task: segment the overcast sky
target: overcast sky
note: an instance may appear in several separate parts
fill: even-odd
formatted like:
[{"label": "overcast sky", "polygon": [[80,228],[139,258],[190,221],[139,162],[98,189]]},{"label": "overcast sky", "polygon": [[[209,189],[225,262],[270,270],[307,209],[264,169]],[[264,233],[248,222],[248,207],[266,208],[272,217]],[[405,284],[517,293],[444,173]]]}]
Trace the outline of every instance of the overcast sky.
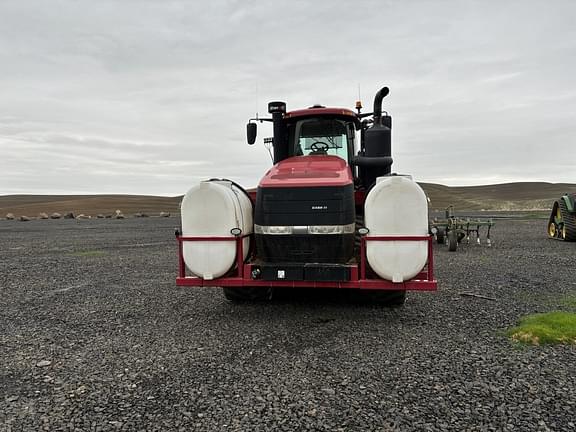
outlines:
[{"label": "overcast sky", "polygon": [[245,122],[257,112],[265,116],[268,100],[286,100],[289,110],[319,104],[353,108],[359,88],[364,105],[370,111],[375,90],[386,84],[392,89],[383,106],[394,116],[393,141],[394,171],[412,174],[417,180],[452,185],[465,185],[525,181],[576,182],[576,2],[572,1],[252,1],[114,1],[0,0],[0,194],[113,193],[179,195],[204,178],[227,177],[247,186],[254,186],[271,163],[261,138],[272,135],[269,125],[261,125],[256,146],[245,144]]}]

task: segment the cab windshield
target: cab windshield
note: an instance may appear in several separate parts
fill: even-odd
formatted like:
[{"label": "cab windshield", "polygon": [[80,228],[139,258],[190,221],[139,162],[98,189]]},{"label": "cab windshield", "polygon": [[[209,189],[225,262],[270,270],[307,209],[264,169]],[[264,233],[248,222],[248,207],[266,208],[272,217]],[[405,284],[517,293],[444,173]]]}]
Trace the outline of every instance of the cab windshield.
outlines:
[{"label": "cab windshield", "polygon": [[334,155],[348,161],[350,144],[354,135],[353,131],[348,123],[342,120],[334,119],[321,119],[315,118],[311,119],[300,120],[296,124],[294,130],[294,139],[291,140],[292,149],[292,155],[296,156],[309,155]]}]

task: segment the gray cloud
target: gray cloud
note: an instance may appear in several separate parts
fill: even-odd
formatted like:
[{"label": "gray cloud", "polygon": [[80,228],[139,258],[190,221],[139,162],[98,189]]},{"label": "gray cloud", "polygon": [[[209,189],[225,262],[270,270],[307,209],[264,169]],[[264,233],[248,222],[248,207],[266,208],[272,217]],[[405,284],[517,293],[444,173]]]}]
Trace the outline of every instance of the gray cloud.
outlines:
[{"label": "gray cloud", "polygon": [[[412,174],[419,180],[453,184],[471,184],[525,180],[576,182],[573,167],[576,138],[576,90],[573,77],[576,55],[576,7],[572,2],[408,1],[314,2],[216,1],[205,4],[186,1],[59,1],[1,2],[0,11],[0,193],[102,193],[183,194],[198,179],[226,176],[252,187],[271,164],[263,145],[246,146],[243,125],[258,110],[264,115],[267,100],[286,99],[289,109],[318,104],[352,107],[360,84],[363,103],[369,110],[373,93],[384,83],[393,90],[384,103],[393,116],[395,170]],[[259,138],[272,133],[262,126]]]}]

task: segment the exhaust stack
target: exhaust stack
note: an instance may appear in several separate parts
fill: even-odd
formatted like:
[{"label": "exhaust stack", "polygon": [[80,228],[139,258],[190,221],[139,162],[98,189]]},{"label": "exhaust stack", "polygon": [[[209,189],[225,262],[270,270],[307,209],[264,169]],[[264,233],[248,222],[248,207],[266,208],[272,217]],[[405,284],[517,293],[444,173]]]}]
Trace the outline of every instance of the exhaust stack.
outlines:
[{"label": "exhaust stack", "polygon": [[387,96],[389,93],[389,88],[385,86],[376,93],[374,100],[373,118],[375,124],[380,121],[382,113],[382,102],[383,98]]},{"label": "exhaust stack", "polygon": [[376,93],[374,100],[373,124],[368,128],[363,131],[362,144],[362,151],[361,155],[355,158],[356,164],[360,167],[359,175],[365,188],[368,189],[374,185],[378,177],[385,176],[390,174],[393,161],[391,154],[391,134],[392,120],[391,116],[387,115],[382,116],[382,101],[389,93],[389,87],[384,87]]}]

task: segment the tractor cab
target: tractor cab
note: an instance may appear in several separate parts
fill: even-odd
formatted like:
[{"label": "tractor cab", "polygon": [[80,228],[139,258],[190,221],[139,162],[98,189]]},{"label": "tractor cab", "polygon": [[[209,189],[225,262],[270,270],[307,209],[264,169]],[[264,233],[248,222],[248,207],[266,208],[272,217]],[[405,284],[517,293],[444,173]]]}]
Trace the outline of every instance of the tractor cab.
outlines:
[{"label": "tractor cab", "polygon": [[319,106],[315,106],[308,109],[288,113],[285,117],[287,136],[288,157],[301,156],[334,155],[341,158],[351,165],[354,150],[356,125],[354,113],[350,112],[350,116],[346,115],[333,115],[332,110]]},{"label": "tractor cab", "polygon": [[[320,105],[315,105],[307,109],[297,110],[285,113],[285,104],[281,102],[270,102],[269,111],[272,115],[272,119],[252,119],[260,121],[271,121],[274,125],[274,135],[271,140],[274,150],[274,164],[288,158],[296,156],[306,156],[329,155],[337,156],[344,160],[351,166],[355,149],[355,133],[360,127],[360,123],[356,114],[352,111],[345,109],[326,108]],[[248,143],[254,144],[256,136],[256,123],[249,123],[247,127]]]},{"label": "tractor cab", "polygon": [[[344,108],[329,108],[319,105],[315,105],[306,109],[302,109],[286,112],[286,104],[282,102],[270,102],[267,109],[272,118],[252,118],[247,125],[247,142],[254,145],[257,133],[257,122],[273,122],[273,137],[265,139],[265,143],[271,143],[273,150],[273,163],[277,164],[288,158],[303,156],[336,156],[344,160],[350,168],[356,186],[365,190],[370,189],[378,177],[390,175],[392,162],[391,151],[391,136],[392,118],[381,110],[382,100],[388,93],[388,88],[384,87],[376,95],[374,102],[374,111],[370,113],[360,113],[361,105],[357,104],[358,113]],[[360,139],[357,143],[356,134],[359,130]]]}]

